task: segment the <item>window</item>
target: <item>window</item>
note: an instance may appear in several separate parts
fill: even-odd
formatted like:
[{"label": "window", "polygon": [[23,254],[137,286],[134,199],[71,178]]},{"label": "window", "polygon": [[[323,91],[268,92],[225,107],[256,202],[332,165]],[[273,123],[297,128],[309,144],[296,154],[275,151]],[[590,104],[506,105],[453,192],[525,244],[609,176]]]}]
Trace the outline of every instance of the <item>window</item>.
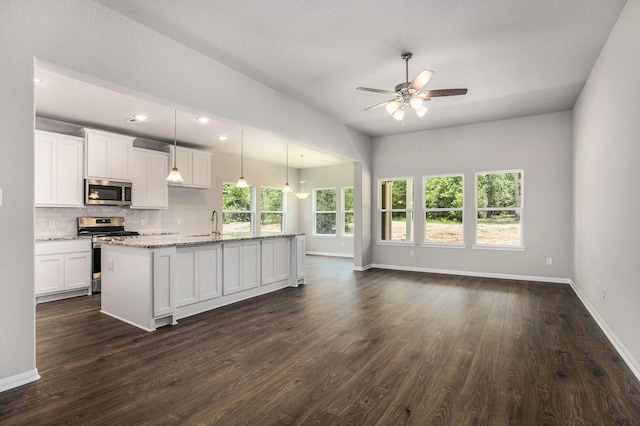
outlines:
[{"label": "window", "polygon": [[425,227],[425,243],[444,244],[463,244],[463,175],[445,175],[443,176],[428,176],[423,178],[424,189]]},{"label": "window", "polygon": [[378,198],[379,202],[380,232],[380,241],[397,242],[408,242],[413,241],[413,210],[414,206],[413,197],[413,179],[385,179],[379,181],[379,191]]},{"label": "window", "polygon": [[476,174],[476,245],[483,246],[522,247],[522,203],[523,189],[522,185],[523,171],[501,171],[499,172],[484,172]]},{"label": "window", "polygon": [[261,223],[260,230],[262,236],[275,235],[279,235],[284,233],[285,204],[282,190],[278,188],[262,187],[261,190]]},{"label": "window", "polygon": [[254,227],[253,224],[254,217],[253,206],[253,187],[243,188],[238,188],[232,183],[223,183],[223,212],[222,229],[223,235],[242,236],[252,236]]},{"label": "window", "polygon": [[342,199],[343,221],[342,231],[344,236],[354,236],[354,187],[343,187],[342,190]]},{"label": "window", "polygon": [[336,213],[336,188],[329,188],[327,189],[314,189],[314,220],[315,222],[314,235],[336,235],[336,226],[337,222]]}]

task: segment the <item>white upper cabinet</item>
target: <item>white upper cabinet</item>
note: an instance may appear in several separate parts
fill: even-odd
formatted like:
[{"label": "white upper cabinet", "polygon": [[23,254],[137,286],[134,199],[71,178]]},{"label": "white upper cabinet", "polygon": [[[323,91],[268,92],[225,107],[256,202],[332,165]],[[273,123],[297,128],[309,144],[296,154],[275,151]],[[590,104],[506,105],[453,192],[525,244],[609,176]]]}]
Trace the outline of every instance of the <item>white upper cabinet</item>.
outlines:
[{"label": "white upper cabinet", "polygon": [[132,187],[132,201],[131,208],[164,209],[168,208],[168,187],[166,179],[167,173],[169,166],[169,154],[162,152],[138,148],[133,148],[132,155],[134,166],[131,171]]},{"label": "white upper cabinet", "polygon": [[124,181],[131,181],[131,167],[133,143],[133,137],[90,129],[85,129],[86,139],[86,177],[93,179],[100,179]]},{"label": "white upper cabinet", "polygon": [[[211,153],[182,147],[177,147],[177,152],[176,159],[177,167],[185,182],[170,182],[169,184],[173,186],[208,189],[211,188]],[[173,167],[174,149],[171,145],[170,169]]]},{"label": "white upper cabinet", "polygon": [[35,206],[83,207],[83,154],[84,142],[82,138],[36,130],[35,135]]}]

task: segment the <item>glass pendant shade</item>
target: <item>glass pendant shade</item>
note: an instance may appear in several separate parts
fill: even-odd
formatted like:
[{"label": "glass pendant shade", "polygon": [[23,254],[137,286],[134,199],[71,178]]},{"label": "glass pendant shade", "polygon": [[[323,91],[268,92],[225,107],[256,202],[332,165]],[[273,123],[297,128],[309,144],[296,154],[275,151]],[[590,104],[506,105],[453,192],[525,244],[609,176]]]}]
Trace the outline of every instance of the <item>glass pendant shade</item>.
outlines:
[{"label": "glass pendant shade", "polygon": [[392,114],[393,118],[399,121],[403,120],[405,112],[403,107],[400,107]]},{"label": "glass pendant shade", "polygon": [[174,166],[165,180],[169,182],[184,182],[183,178],[177,167],[177,110],[174,109],[174,153],[173,164]]},{"label": "glass pendant shade", "polygon": [[[304,185],[305,181],[301,179],[302,180],[299,180],[300,185],[300,189],[299,191],[295,193],[295,195],[299,200],[303,200],[307,198],[309,195],[309,193],[305,191]],[[300,174],[302,175],[303,165],[303,155],[301,155],[301,170]]]},{"label": "glass pendant shade", "polygon": [[423,106],[423,100],[420,98],[416,97],[412,97],[409,102],[411,108],[417,111]]},{"label": "glass pendant shade", "polygon": [[424,106],[423,106],[416,110],[416,114],[420,117],[422,117],[428,112],[428,108]]},{"label": "glass pendant shade", "polygon": [[236,185],[236,187],[241,188],[247,188],[248,186],[248,184],[243,176],[241,176],[237,182]]},{"label": "glass pendant shade", "polygon": [[386,109],[389,114],[392,114],[397,111],[400,106],[401,106],[400,102],[394,100],[394,101],[389,102],[386,106]]},{"label": "glass pendant shade", "polygon": [[291,187],[288,182],[283,186],[282,192],[288,193],[293,192],[293,191]]}]

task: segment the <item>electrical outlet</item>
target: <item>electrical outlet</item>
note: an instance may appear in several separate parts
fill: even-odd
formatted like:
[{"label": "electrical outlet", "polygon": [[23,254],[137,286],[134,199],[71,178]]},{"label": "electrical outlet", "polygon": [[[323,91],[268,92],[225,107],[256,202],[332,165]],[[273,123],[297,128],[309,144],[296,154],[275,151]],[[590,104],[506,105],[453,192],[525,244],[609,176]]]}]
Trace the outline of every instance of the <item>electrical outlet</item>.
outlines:
[{"label": "electrical outlet", "polygon": [[414,251],[412,250],[409,251],[409,256],[412,257],[414,256]]},{"label": "electrical outlet", "polygon": [[113,259],[109,259],[108,262],[108,270],[114,270],[114,261]]},{"label": "electrical outlet", "polygon": [[547,257],[546,260],[546,264],[548,265],[552,265],[552,261],[553,262],[551,257]]},{"label": "electrical outlet", "polygon": [[145,226],[146,224],[146,222],[143,218],[141,221],[141,226]]},{"label": "electrical outlet", "polygon": [[181,223],[181,219],[177,219],[177,225],[180,226],[182,222]]},{"label": "electrical outlet", "polygon": [[48,227],[53,228],[55,227],[55,220],[49,220],[48,223]]}]

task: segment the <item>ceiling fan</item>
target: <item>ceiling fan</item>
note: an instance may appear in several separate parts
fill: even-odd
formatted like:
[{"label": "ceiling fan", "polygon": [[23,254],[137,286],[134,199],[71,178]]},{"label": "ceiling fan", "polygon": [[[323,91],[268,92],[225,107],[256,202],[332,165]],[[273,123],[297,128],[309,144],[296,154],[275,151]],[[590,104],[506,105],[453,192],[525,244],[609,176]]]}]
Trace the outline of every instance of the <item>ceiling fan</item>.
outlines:
[{"label": "ceiling fan", "polygon": [[408,79],[408,63],[414,54],[408,52],[402,54],[401,57],[405,61],[406,77],[406,81],[397,85],[393,91],[363,87],[358,87],[355,89],[359,90],[385,94],[394,95],[394,98],[388,100],[372,106],[365,109],[365,111],[385,106],[388,113],[392,115],[396,120],[401,121],[404,117],[406,105],[410,106],[416,113],[419,117],[423,117],[428,110],[423,101],[436,97],[463,95],[467,93],[467,89],[449,89],[431,90],[421,91],[434,74],[431,70],[423,69],[410,83]]}]

